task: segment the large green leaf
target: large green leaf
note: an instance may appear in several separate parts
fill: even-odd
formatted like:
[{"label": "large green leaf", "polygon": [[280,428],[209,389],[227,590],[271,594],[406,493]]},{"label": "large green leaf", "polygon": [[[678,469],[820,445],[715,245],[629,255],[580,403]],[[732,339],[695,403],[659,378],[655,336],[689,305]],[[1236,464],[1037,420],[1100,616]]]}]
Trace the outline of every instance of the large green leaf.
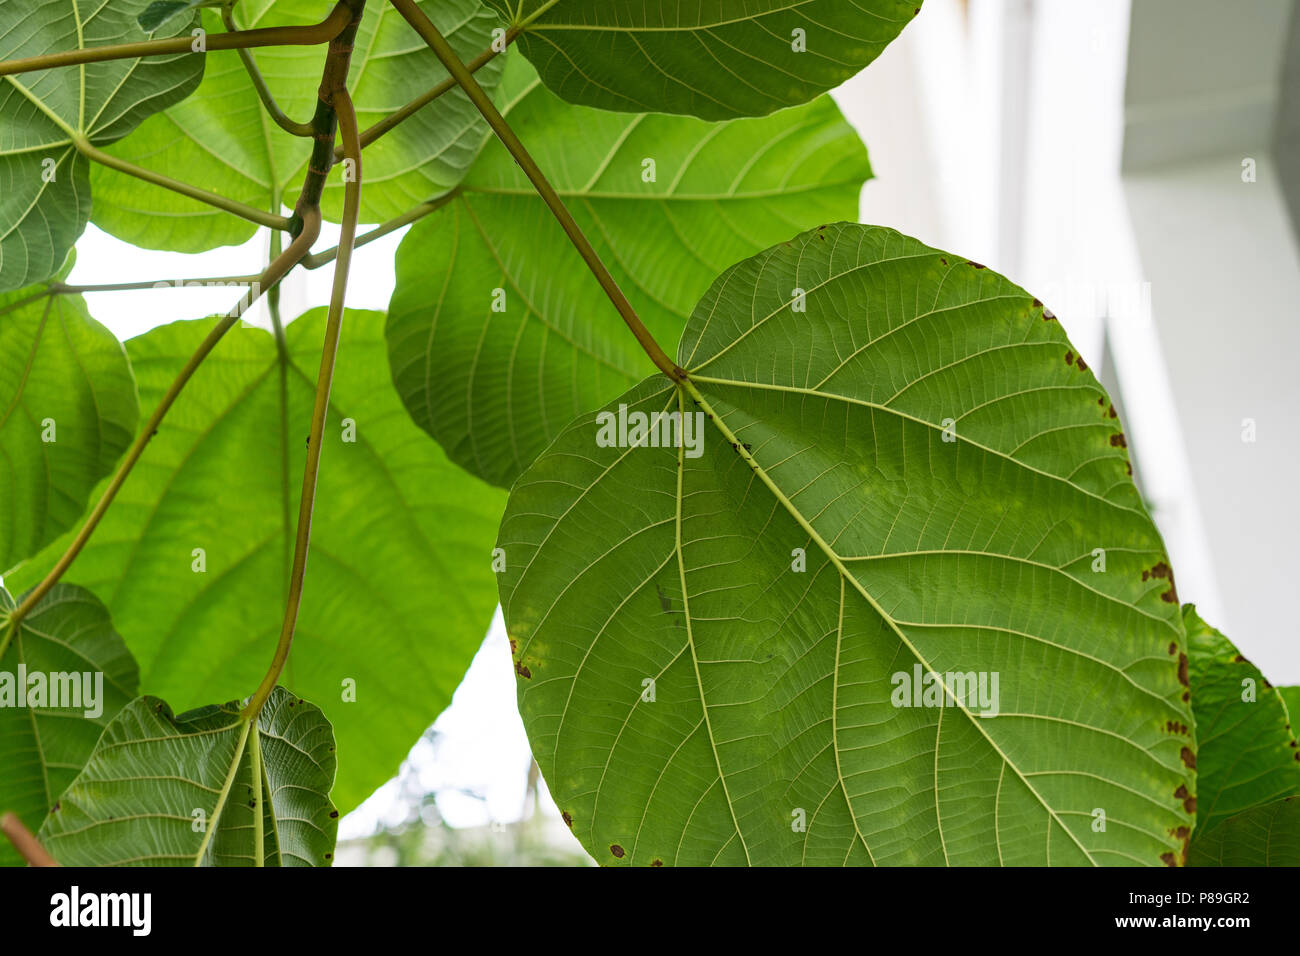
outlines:
[{"label": "large green leaf", "polygon": [[[133,138],[108,151],[121,158],[261,208],[272,208],[279,201],[291,206],[304,176],[311,141],[285,134],[268,117],[235,53],[214,54],[202,84],[192,97],[148,121]],[[454,88],[366,149],[362,221],[385,221],[445,192],[464,176],[487,135],[487,126],[462,92]],[[100,166],[91,174],[96,196],[94,223],[124,240],[151,248],[196,252],[246,240],[258,227],[214,208]],[[370,3],[358,30],[348,84],[363,129],[437,84],[447,75],[435,56],[387,3]],[[283,47],[254,50],[255,59],[280,107],[296,120],[309,120],[315,107],[324,53],[322,47]],[[425,0],[420,4],[465,59],[488,47],[495,18],[475,0]],[[321,19],[329,5],[280,1],[236,6],[236,23],[244,28],[315,23]],[[343,189],[341,177],[334,176],[324,190],[323,209],[333,219],[339,215]],[[494,60],[477,72],[479,82],[493,90],[502,65]],[[217,16],[209,10],[204,21],[212,31],[223,29]]]},{"label": "large green leaf", "polygon": [[[0,255],[0,292],[48,278],[57,270],[85,226],[92,209],[86,161],[75,144],[83,140],[100,147],[122,138],[151,114],[181,100],[200,83],[205,57],[189,53],[108,61],[0,77]],[[119,0],[90,4],[69,0],[6,0],[0,19],[0,60],[26,58],[67,50],[188,34],[197,18],[180,16],[147,35],[136,21],[150,0]]]},{"label": "large green leaf", "polygon": [[[507,487],[575,415],[599,406],[639,381],[647,368],[644,355],[511,156],[495,141],[486,148],[453,204],[414,226],[400,247],[387,331],[394,381],[414,419],[443,445],[455,461],[486,480]],[[567,105],[541,86],[531,66],[512,56],[499,97],[507,113],[654,334],[663,342],[677,340],[694,305],[721,269],[798,231],[829,219],[856,218],[860,186],[871,174],[864,146],[828,97],[773,117],[711,124],[689,117],[617,114]],[[494,311],[494,288],[504,290],[505,311]],[[646,158],[655,162],[655,182],[642,177]]]},{"label": "large green leaf", "polygon": [[761,115],[805,102],[841,83],[869,64],[920,10],[921,0],[683,0],[486,0],[513,24],[524,28],[517,42],[550,88],[570,102],[611,110],[689,114],[712,120]]},{"label": "large green leaf", "polygon": [[[346,812],[394,773],[412,745],[446,705],[489,626],[495,602],[490,550],[504,496],[449,463],[439,448],[412,424],[388,381],[380,314],[352,311],[346,313],[323,455],[302,613],[284,685],[319,704],[333,726],[344,756],[333,799]],[[252,328],[230,332],[189,383],[68,577],[99,594],[140,664],[143,690],[173,700],[229,700],[256,688],[271,659],[281,625],[324,323],[324,310],[316,310],[286,328],[288,362],[282,373],[272,335]],[[199,320],[161,327],[127,343],[146,407],[152,407],[213,323]],[[21,579],[36,579],[59,554],[61,542],[23,569]],[[205,571],[192,570],[200,548]]]},{"label": "large green leaf", "polygon": [[[1177,864],[1194,815],[1195,777],[1179,608],[1162,543],[1128,474],[1127,450],[1105,393],[1041,303],[990,270],[880,227],[839,224],[818,228],[731,268],[714,283],[691,316],[677,353],[692,382],[683,393],[661,376],[642,382],[605,412],[686,411],[693,430],[685,447],[608,447],[610,419],[588,413],[573,423],[514,485],[499,537],[508,565],[500,583],[525,725],[551,793],[585,847],[601,862],[653,864]],[[905,706],[915,681],[961,699],[958,707]],[[965,677],[984,681],[985,702],[970,699]]]},{"label": "large green leaf", "polygon": [[132,701],[109,726],[83,770],[50,813],[37,836],[60,863],[73,866],[165,865],[252,866],[259,860],[254,827],[260,814],[263,831],[261,859],[268,866],[329,866],[334,850],[338,813],[328,798],[337,762],[330,723],[315,705],[276,687],[261,712],[254,741],[251,721],[241,716],[238,700],[174,716],[165,701],[145,696]]},{"label": "large green leaf", "polygon": [[1281,798],[1300,794],[1300,750],[1280,694],[1223,634],[1203,621],[1189,603],[1183,613],[1188,642],[1189,664],[1197,738],[1198,802],[1196,839],[1228,817]]},{"label": "large green leaf", "polygon": [[[31,830],[37,829],[58,798],[84,766],[105,727],[137,693],[139,668],[114,628],[106,609],[89,591],[59,583],[16,626],[8,619],[17,602],[0,586],[0,769],[0,812],[11,809]],[[22,860],[6,840],[0,847],[0,865],[18,865]],[[28,695],[28,676],[40,674],[30,688],[41,692],[39,700]]]},{"label": "large green leaf", "polygon": [[28,557],[73,525],[85,508],[89,492],[110,470],[132,439],[139,418],[135,382],[123,348],[111,332],[92,319],[81,296],[44,294],[46,288],[34,286],[0,295],[0,503],[0,572]]},{"label": "large green leaf", "polygon": [[1300,866],[1300,796],[1293,796],[1231,816],[1202,835],[1200,831],[1189,850],[1188,865],[1219,867]]}]

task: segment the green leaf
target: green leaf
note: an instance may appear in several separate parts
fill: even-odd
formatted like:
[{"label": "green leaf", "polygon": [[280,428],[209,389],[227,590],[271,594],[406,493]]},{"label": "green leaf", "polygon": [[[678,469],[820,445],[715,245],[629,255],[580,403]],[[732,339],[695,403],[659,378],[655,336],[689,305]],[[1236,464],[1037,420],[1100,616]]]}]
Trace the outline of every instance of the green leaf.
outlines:
[{"label": "green leaf", "polygon": [[[1150,579],[1166,552],[1130,478],[1126,450],[1106,395],[1041,303],[990,270],[880,227],[835,224],[802,234],[726,271],[703,297],[685,329],[676,360],[691,376],[682,393],[661,376],[647,380],[598,413],[577,419],[514,485],[498,539],[508,564],[500,585],[526,729],[551,793],[585,847],[603,864],[1176,864],[1193,817],[1194,772],[1183,759],[1192,720],[1178,663],[1184,633],[1171,581]],[[683,446],[606,447],[622,403],[632,412],[687,411],[691,432]],[[935,703],[946,687],[952,707],[909,706],[916,680]],[[965,691],[982,680],[982,702]]]},{"label": "green leaf", "polygon": [[[138,666],[113,626],[106,608],[89,591],[59,583],[16,626],[8,619],[17,602],[0,586],[0,768],[0,811],[11,810],[31,829],[36,829],[59,797],[84,766],[103,730],[138,691]],[[18,865],[23,861],[6,840],[0,847],[0,865]],[[28,693],[27,676],[42,675]]]},{"label": "green leaf", "polygon": [[[205,57],[189,53],[116,60],[0,77],[0,213],[0,293],[49,278],[63,262],[91,215],[91,195],[87,167],[75,144],[83,140],[100,147],[121,139],[151,114],[181,100],[199,85]],[[151,37],[136,22],[149,0],[128,0],[90,5],[70,0],[5,0],[6,29],[0,33],[0,60],[26,58],[74,49],[140,41]],[[152,37],[164,38],[188,33],[196,19],[181,17]]]},{"label": "green leaf", "polygon": [[[439,441],[457,463],[494,484],[508,487],[574,416],[598,406],[635,384],[651,366],[595,281],[509,154],[495,141],[485,149],[453,204],[415,225],[398,249],[396,286],[386,331],[395,383],[414,420]],[[511,57],[498,99],[616,278],[635,302],[641,319],[660,341],[676,341],[694,305],[721,269],[802,229],[830,219],[856,218],[860,185],[872,174],[864,147],[829,98],[768,118],[711,124],[689,117],[617,114],[566,105],[542,86],[526,60]],[[643,179],[645,158],[654,160],[655,182]],[[494,289],[503,289],[505,311],[494,311]]]},{"label": "green leaf", "polygon": [[153,0],[137,18],[139,26],[147,32],[152,32],[164,23],[182,12],[192,10],[205,5],[212,5],[210,0],[158,0]]},{"label": "green leaf", "polygon": [[96,483],[110,471],[133,437],[139,419],[135,382],[122,346],[108,330],[92,319],[81,296],[50,294],[47,287],[33,286],[0,295],[0,503],[0,570],[9,568],[38,551],[78,520]]},{"label": "green leaf", "polygon": [[1293,796],[1231,816],[1203,835],[1199,832],[1190,849],[1188,863],[1193,866],[1211,867],[1300,866],[1300,797]]},{"label": "green leaf", "polygon": [[[331,722],[344,755],[333,799],[345,813],[393,775],[415,741],[446,706],[488,628],[496,604],[490,550],[505,497],[449,463],[439,448],[412,424],[387,379],[381,314],[349,311],[345,317],[315,507],[306,585],[293,651],[282,684],[317,703]],[[324,310],[314,310],[288,326],[283,380],[273,336],[255,328],[238,328],[227,335],[190,382],[67,577],[99,594],[140,664],[143,690],[171,700],[230,700],[256,687],[270,663],[280,632],[324,325]],[[199,320],[163,326],[127,343],[146,407],[152,408],[213,323]],[[62,541],[36,559],[18,577],[34,581],[61,553]]]},{"label": "green leaf", "polygon": [[712,120],[761,115],[809,101],[851,77],[875,59],[920,10],[921,0],[727,0],[682,3],[678,0],[486,0],[514,26],[523,27],[517,42],[551,89],[570,102],[610,110],[690,114]]},{"label": "green leaf", "polygon": [[329,866],[334,851],[338,813],[328,799],[335,772],[335,748],[330,723],[316,706],[276,687],[262,710],[254,739],[250,720],[241,716],[239,702],[203,707],[175,717],[166,702],[146,695],[131,702],[108,727],[84,769],[46,819],[37,837],[58,861],[67,866],[172,865],[251,866],[259,859],[254,828],[260,801],[263,836],[261,856],[267,866]]},{"label": "green leaf", "polygon": [[1294,726],[1293,720],[1300,717],[1300,686],[1277,688],[1277,692],[1288,712],[1288,722]]},{"label": "green leaf", "polygon": [[[304,177],[311,141],[283,133],[267,115],[238,57],[232,53],[213,56],[202,84],[192,97],[148,121],[134,137],[108,152],[133,163],[261,208],[274,209],[293,203]],[[452,89],[366,149],[361,214],[363,223],[387,220],[447,191],[462,179],[488,134],[486,125],[460,89]],[[93,222],[122,240],[150,248],[193,253],[247,240],[258,228],[223,211],[99,166],[91,173],[96,199]],[[358,30],[348,84],[362,130],[442,81],[447,75],[434,54],[387,3],[370,3]],[[290,47],[257,49],[252,53],[279,106],[294,120],[309,121],[317,102],[324,47]],[[421,5],[464,59],[474,57],[488,47],[496,18],[475,0],[422,0]],[[281,1],[235,7],[235,21],[242,29],[318,23],[329,6]],[[321,206],[326,216],[338,220],[344,191],[340,177],[334,175],[326,187]],[[475,74],[487,90],[494,90],[502,65],[492,60]],[[215,14],[208,12],[204,23],[213,33],[224,29]]]},{"label": "green leaf", "polygon": [[1189,603],[1183,611],[1188,647],[1193,710],[1196,722],[1198,787],[1196,844],[1204,833],[1229,817],[1288,796],[1300,794],[1300,750],[1280,694],[1222,633],[1204,622]]}]

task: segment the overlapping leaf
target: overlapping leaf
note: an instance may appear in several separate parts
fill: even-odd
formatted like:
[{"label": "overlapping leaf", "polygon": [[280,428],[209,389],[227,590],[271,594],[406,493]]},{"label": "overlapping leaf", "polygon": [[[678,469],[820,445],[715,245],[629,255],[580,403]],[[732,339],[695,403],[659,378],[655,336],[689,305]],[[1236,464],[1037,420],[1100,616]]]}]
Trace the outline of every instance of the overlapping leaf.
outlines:
[{"label": "overlapping leaf", "polygon": [[[1193,739],[1176,594],[1160,540],[1130,478],[1124,442],[1106,395],[1042,304],[991,271],[883,228],[838,224],[803,234],[723,273],[696,307],[677,352],[691,383],[680,393],[664,378],[649,379],[598,414],[578,418],[514,485],[499,537],[509,566],[500,583],[525,724],[550,791],[583,845],[601,862],[629,864],[1178,864],[1195,814],[1195,774],[1185,754]],[[689,414],[689,441],[649,439],[631,412]]]},{"label": "overlapping leaf", "polygon": [[[0,586],[0,769],[0,812],[12,810],[29,829],[35,830],[85,764],[104,729],[137,692],[138,668],[102,605],[89,591],[59,583],[17,625],[7,619],[16,606],[8,591]],[[7,841],[0,844],[0,865],[16,865],[23,862]]]},{"label": "overlapping leaf", "polygon": [[[0,77],[0,293],[49,278],[61,265],[90,217],[91,199],[87,162],[78,151],[77,142],[85,141],[100,147],[119,140],[151,114],[183,99],[199,84],[203,72],[204,56],[187,53],[107,61]],[[150,0],[89,4],[69,0],[5,0],[3,29],[0,33],[0,60],[19,59],[76,49],[188,34],[196,18],[176,17],[153,34],[146,34],[136,20]]]},{"label": "overlapping leaf", "polygon": [[1193,605],[1186,605],[1183,616],[1188,640],[1189,665],[1198,743],[1197,758],[1198,778],[1197,831],[1195,840],[1227,818],[1291,795],[1300,795],[1300,749],[1281,696],[1252,663],[1242,656],[1227,638],[1200,618]]},{"label": "overlapping leaf", "polygon": [[920,10],[921,0],[578,0],[486,0],[512,24],[524,29],[517,42],[551,89],[570,102],[611,110],[682,113],[713,120],[762,115],[809,100],[846,80],[871,62]]},{"label": "overlapping leaf", "polygon": [[[600,288],[509,154],[495,140],[486,148],[452,204],[414,226],[400,247],[387,331],[394,381],[415,421],[437,438],[455,461],[490,482],[507,487],[575,415],[600,405],[635,383],[645,373],[645,359]],[[566,105],[542,86],[527,61],[512,55],[498,100],[621,285],[634,298],[642,320],[661,341],[676,341],[692,308],[721,269],[798,231],[828,219],[855,218],[860,186],[871,175],[866,150],[829,98],[768,118],[711,124],[689,117],[617,114]]]},{"label": "overlapping leaf", "polygon": [[[414,741],[445,707],[486,631],[495,603],[489,551],[504,496],[456,468],[410,421],[388,382],[380,314],[347,312],[326,433],[303,607],[284,685],[321,706],[346,754],[333,799],[346,812],[394,773]],[[250,691],[264,674],[279,635],[324,324],[323,309],[292,322],[286,331],[287,365],[280,366],[273,337],[258,329],[230,331],[181,396],[67,578],[90,588],[108,604],[116,625],[140,662],[143,690],[174,700],[230,699]],[[152,407],[211,326],[210,320],[163,326],[127,343],[146,407]],[[21,571],[23,582],[41,575],[61,550],[61,541]]]},{"label": "overlapping leaf", "polygon": [[0,503],[0,571],[13,567],[72,526],[84,509],[91,490],[111,469],[134,435],[138,414],[135,382],[123,348],[115,337],[91,317],[81,296],[52,294],[42,285],[0,294]]},{"label": "overlapping leaf", "polygon": [[[64,866],[153,865],[253,866],[260,860],[267,866],[329,866],[334,850],[338,813],[328,799],[337,764],[331,726],[317,706],[276,687],[253,728],[251,720],[240,715],[240,702],[204,707],[178,716],[158,697],[140,697],[130,703],[110,725],[84,768],[46,819],[38,838]],[[255,827],[263,828],[260,848]]]},{"label": "overlapping leaf", "polygon": [[[304,175],[311,141],[284,134],[266,114],[235,52],[212,55],[202,86],[189,99],[147,122],[132,139],[109,151],[139,165],[264,209],[293,204]],[[362,221],[380,221],[395,217],[454,186],[466,172],[486,137],[487,127],[462,92],[454,88],[366,149]],[[247,240],[257,227],[225,212],[100,166],[91,173],[96,197],[94,222],[121,239],[147,247],[192,253]],[[387,3],[370,3],[358,30],[348,84],[363,129],[440,82],[447,74],[428,47]],[[280,107],[295,120],[307,121],[314,111],[324,54],[324,47],[281,47],[254,50],[253,55]],[[423,0],[421,5],[465,60],[488,48],[495,18],[475,0]],[[236,23],[242,28],[311,24],[323,18],[328,6],[280,1],[235,7]],[[342,200],[342,177],[333,176],[322,199],[325,215],[337,218]],[[502,65],[493,60],[477,73],[481,85],[493,90]],[[211,31],[222,30],[219,19],[209,10],[204,21]]]},{"label": "overlapping leaf", "polygon": [[1189,865],[1221,867],[1300,866],[1300,796],[1293,796],[1248,810],[1227,818],[1203,834],[1198,832],[1189,852]]}]

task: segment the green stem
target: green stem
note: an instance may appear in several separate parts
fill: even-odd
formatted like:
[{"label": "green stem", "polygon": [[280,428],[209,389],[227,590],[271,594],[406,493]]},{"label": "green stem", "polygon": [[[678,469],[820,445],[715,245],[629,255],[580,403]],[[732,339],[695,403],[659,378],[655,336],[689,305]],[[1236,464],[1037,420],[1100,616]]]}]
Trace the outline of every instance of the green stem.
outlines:
[{"label": "green stem", "polygon": [[[60,579],[82,550],[176,399],[197,370],[228,330],[239,321],[244,308],[256,300],[256,296],[246,302],[242,298],[211,331],[180,372],[143,428],[79,532],[58,562],[37,587],[30,592],[10,617],[12,623],[20,622]],[[318,214],[313,217],[286,251],[261,274],[257,288],[258,296],[278,283],[307,251],[319,232],[320,220]]]},{"label": "green stem", "polygon": [[261,280],[261,274],[247,274],[245,275],[196,278],[176,280],[144,280],[120,283],[71,285],[60,282],[51,282],[47,293],[53,295],[160,289],[173,289],[191,287],[193,283],[201,286],[212,285],[251,285]]},{"label": "green stem", "polygon": [[[282,129],[292,135],[303,137],[310,137],[314,131],[310,123],[300,123],[291,119],[277,104],[257,65],[253,54],[247,48],[239,48],[237,52],[253,86],[272,120]],[[233,5],[236,0],[227,0],[220,13],[227,30],[232,33],[239,32],[233,17]]]},{"label": "green stem", "polygon": [[[427,105],[457,86],[456,79],[449,77],[365,130],[360,135],[360,143],[363,148],[371,144]],[[476,72],[502,52],[490,47],[465,65],[469,71]],[[508,47],[518,35],[518,29],[512,27],[507,32],[504,45]],[[342,146],[335,148],[335,160],[342,158]]]},{"label": "green stem", "polygon": [[[458,194],[458,190],[453,190],[438,199],[422,204],[393,219],[389,220],[357,238],[353,245],[355,249],[391,233],[432,213],[446,205]],[[301,264],[305,269],[313,270],[334,260],[338,252],[338,245],[330,249],[304,257]]]},{"label": "green stem", "polygon": [[94,146],[85,137],[76,139],[75,144],[81,154],[94,161],[111,168],[223,210],[260,225],[274,229],[287,230],[290,225],[290,219],[171,178],[110,155]]},{"label": "green stem", "polygon": [[686,379],[686,372],[676,365],[646,328],[611,274],[556,192],[512,129],[470,72],[432,22],[413,0],[389,0],[392,5],[427,43],[486,120],[529,179],[648,356],[665,375],[677,382]]},{"label": "green stem", "polygon": [[[194,40],[190,35],[170,39],[154,40],[81,49],[0,62],[0,76],[101,61],[192,52]],[[275,27],[211,35],[205,38],[205,49],[209,51],[292,45],[313,45],[329,41],[347,26],[350,14],[347,4],[340,0],[327,18],[316,25],[292,27]]]},{"label": "green stem", "polygon": [[342,225],[317,385],[300,505],[293,566],[281,635],[271,664],[260,686],[243,710],[245,716],[255,719],[278,681],[289,656],[300,607],[310,543],[312,518],[331,388],[340,337],[348,275],[359,214],[361,175],[361,151],[355,111],[346,89],[339,87],[331,92],[331,105],[345,149],[345,156],[353,162],[353,176],[346,181]]},{"label": "green stem", "polygon": [[[264,817],[262,777],[263,767],[259,728],[251,725],[250,734],[250,770],[252,775],[254,847],[254,867],[265,867],[264,829],[263,824]],[[250,721],[250,725],[257,722]]]}]

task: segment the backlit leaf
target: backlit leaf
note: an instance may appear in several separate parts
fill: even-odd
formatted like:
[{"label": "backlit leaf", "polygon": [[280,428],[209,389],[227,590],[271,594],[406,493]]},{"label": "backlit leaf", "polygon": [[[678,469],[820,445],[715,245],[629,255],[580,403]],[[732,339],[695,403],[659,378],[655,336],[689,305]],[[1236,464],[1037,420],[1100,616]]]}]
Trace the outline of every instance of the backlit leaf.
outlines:
[{"label": "backlit leaf", "polygon": [[87,497],[98,481],[110,472],[135,433],[138,411],[135,382],[122,346],[110,332],[91,317],[81,296],[49,294],[49,288],[40,285],[0,294],[0,503],[0,571],[13,567],[71,527],[86,508]]},{"label": "backlit leaf", "polygon": [[570,102],[611,110],[683,113],[714,120],[765,114],[808,101],[845,81],[872,61],[920,11],[921,0],[568,0],[486,0],[511,23],[524,29],[517,42],[551,89]]},{"label": "backlit leaf", "polygon": [[[102,147],[123,138],[151,114],[179,101],[199,85],[205,58],[188,51],[176,54],[106,61],[0,77],[0,293],[53,276],[84,229],[92,209],[87,160],[77,151],[78,140]],[[65,51],[188,34],[196,17],[175,17],[155,33],[146,33],[136,20],[150,0],[119,0],[90,4],[67,0],[5,0],[0,38],[0,60],[19,59]]]},{"label": "backlit leaf", "polygon": [[[496,140],[487,146],[452,204],[414,226],[400,247],[387,331],[394,381],[414,420],[437,439],[457,463],[492,483],[507,487],[575,415],[599,406],[641,379],[646,360],[601,289],[510,155]],[[512,55],[497,99],[646,323],[661,341],[676,341],[694,304],[723,268],[820,221],[856,217],[860,185],[871,175],[866,150],[829,98],[767,118],[711,124],[689,117],[617,114],[567,105],[543,87],[526,61]]]},{"label": "backlit leaf", "polygon": [[[17,602],[0,586],[0,648],[0,693],[0,812],[11,809],[29,829],[35,831],[66,788],[84,766],[105,727],[138,692],[138,668],[101,603],[90,593],[73,585],[58,584],[16,625],[8,619]],[[0,842],[0,865],[18,865],[23,861],[7,841]],[[43,696],[35,699],[27,693],[33,675],[38,675]]]},{"label": "backlit leaf", "polygon": [[[388,381],[380,314],[350,311],[345,317],[323,453],[302,612],[283,685],[317,703],[331,723],[344,755],[333,799],[345,813],[395,773],[414,742],[447,704],[485,634],[496,605],[490,551],[504,496],[455,467],[410,420]],[[267,669],[280,632],[323,332],[325,310],[316,310],[291,323],[285,331],[288,362],[282,370],[273,336],[254,327],[231,330],[187,386],[67,578],[93,590],[110,607],[115,624],[140,663],[142,690],[173,700],[229,700],[253,691]],[[127,343],[145,407],[153,407],[213,323],[207,320],[163,326]],[[41,576],[63,549],[59,541],[16,576],[25,584]]]},{"label": "backlit leaf", "polygon": [[[293,204],[304,177],[311,141],[283,133],[267,115],[235,53],[211,56],[203,83],[191,98],[147,122],[135,136],[108,152],[134,163],[264,209]],[[462,92],[454,88],[366,149],[361,221],[376,222],[395,217],[453,187],[467,171],[487,135],[487,127]],[[217,209],[103,167],[91,173],[96,196],[94,222],[117,237],[139,246],[195,253],[250,238],[258,227]],[[349,75],[349,88],[363,130],[447,77],[437,58],[387,3],[370,3],[359,27]],[[294,120],[309,122],[316,104],[325,48],[289,46],[253,50],[253,55],[279,106]],[[421,5],[465,60],[488,48],[495,18],[475,0],[423,0]],[[281,1],[237,5],[234,20],[242,28],[319,23],[329,6]],[[342,176],[329,179],[322,201],[325,216],[337,219],[342,204]],[[475,75],[488,90],[494,87],[502,65],[493,60]],[[210,31],[224,30],[217,15],[209,10],[204,21]]]},{"label": "backlit leaf", "polygon": [[[805,233],[725,271],[694,310],[676,354],[691,380],[681,392],[662,376],[646,380],[603,411],[579,417],[514,484],[498,540],[509,562],[500,586],[526,728],[551,793],[585,847],[603,864],[739,864],[1166,865],[1179,863],[1194,813],[1195,773],[1182,754],[1192,741],[1180,613],[1163,546],[1130,478],[1125,444],[1105,392],[1041,303],[990,270],[880,227],[836,224]],[[618,434],[621,413],[687,412],[688,441]]]},{"label": "backlit leaf", "polygon": [[[334,852],[338,813],[328,799],[337,761],[330,725],[317,707],[277,687],[271,694],[254,728],[240,713],[240,702],[204,707],[176,716],[163,700],[145,696],[132,701],[109,726],[86,765],[45,821],[38,838],[61,864],[71,866],[254,866],[259,856],[254,827],[260,822],[263,830],[261,858],[266,866],[329,866]],[[260,788],[254,776],[253,734],[258,734]]]}]

